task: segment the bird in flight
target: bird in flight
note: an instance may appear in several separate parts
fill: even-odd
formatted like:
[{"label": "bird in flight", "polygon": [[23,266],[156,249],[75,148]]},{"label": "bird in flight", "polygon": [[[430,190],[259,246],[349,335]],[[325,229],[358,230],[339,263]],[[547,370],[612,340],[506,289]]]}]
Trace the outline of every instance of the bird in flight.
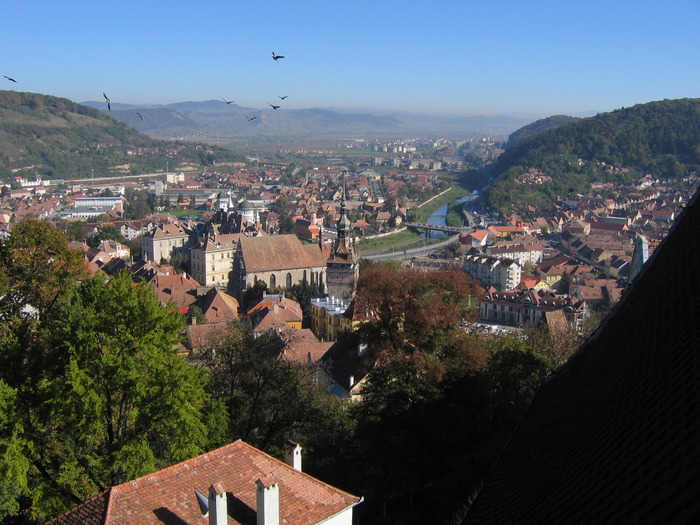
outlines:
[{"label": "bird in flight", "polygon": [[282,106],[277,105],[269,104],[272,108],[274,110],[276,110],[280,108]]},{"label": "bird in flight", "polygon": [[233,101],[228,101],[224,98],[225,99],[222,99],[227,105],[232,103],[235,101],[231,100]]},{"label": "bird in flight", "polygon": [[250,122],[253,120],[254,120],[258,117],[252,116],[254,117],[250,117],[246,116],[247,121]]},{"label": "bird in flight", "polygon": [[276,61],[281,58],[285,58],[284,56],[280,55],[276,55],[274,51],[272,53],[272,58]]},{"label": "bird in flight", "polygon": [[111,102],[110,100],[104,92],[103,93],[103,97],[105,98],[107,105],[109,111],[111,111]]},{"label": "bird in flight", "polygon": [[286,96],[279,96],[278,94],[278,96],[281,100],[285,100],[288,96],[284,95]]},{"label": "bird in flight", "polygon": [[140,120],[144,120],[143,119],[142,115],[138,112],[136,113],[137,115],[140,119]]},{"label": "bird in flight", "polygon": [[14,79],[5,75],[3,75],[4,77],[5,78],[12,82],[16,83],[18,82]]}]

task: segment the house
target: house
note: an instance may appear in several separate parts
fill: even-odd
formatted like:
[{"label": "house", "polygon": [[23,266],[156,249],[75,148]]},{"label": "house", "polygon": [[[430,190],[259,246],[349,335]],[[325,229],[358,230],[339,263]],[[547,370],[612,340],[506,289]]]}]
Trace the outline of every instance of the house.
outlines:
[{"label": "house", "polygon": [[484,286],[495,286],[503,290],[509,290],[514,288],[520,283],[522,272],[521,266],[518,262],[511,259],[503,259],[482,255],[474,250],[471,250],[465,257],[463,265],[463,271],[478,281]]},{"label": "house", "polygon": [[517,290],[499,291],[492,287],[487,291],[485,296],[480,303],[480,317],[482,321],[516,326],[529,325],[535,326],[542,320],[547,312],[558,310],[562,310],[571,327],[576,330],[580,330],[589,314],[588,308],[585,302],[571,297],[562,297],[543,290]]},{"label": "house", "polygon": [[264,331],[270,328],[286,327],[298,330],[302,329],[303,313],[300,304],[296,301],[285,297],[281,294],[268,294],[264,292],[262,300],[252,307],[248,309],[247,313],[253,330],[257,331],[258,325]]},{"label": "house", "polygon": [[114,240],[104,240],[99,244],[98,249],[103,251],[108,254],[112,258],[116,258],[129,259],[131,255],[129,247]]},{"label": "house", "polygon": [[280,335],[284,343],[280,358],[290,362],[295,362],[299,364],[315,364],[319,363],[328,350],[333,346],[333,342],[320,342],[310,329],[288,330],[281,331]]},{"label": "house", "polygon": [[327,386],[329,393],[336,395],[342,399],[348,399],[352,401],[361,401],[363,390],[368,381],[368,377],[372,370],[376,366],[377,360],[373,355],[366,344],[362,344],[358,335],[354,333],[345,335],[334,342],[321,359],[321,367],[319,381]]},{"label": "house", "polygon": [[459,242],[468,246],[476,248],[482,248],[486,246],[489,234],[489,231],[485,230],[478,230],[468,234],[460,234],[459,238]]},{"label": "house", "polygon": [[221,290],[220,288],[212,287],[205,293],[198,296],[196,303],[201,309],[209,324],[234,322],[239,320],[238,314],[239,304],[236,298]]},{"label": "house", "polygon": [[199,284],[196,280],[186,275],[174,274],[170,275],[156,274],[148,283],[158,298],[161,304],[173,306],[183,312],[186,312],[188,308],[196,302],[197,298],[196,292]]},{"label": "house", "polygon": [[136,479],[111,487],[64,514],[50,521],[47,525],[75,525],[79,524],[110,525],[147,525],[208,523],[212,525],[248,524],[269,525],[296,524],[353,525],[353,508],[364,500],[335,488],[301,471],[301,447],[290,442],[285,451],[285,463],[242,441],[238,440],[220,448]]},{"label": "house", "polygon": [[536,242],[532,243],[521,243],[515,244],[511,243],[503,244],[498,244],[486,247],[485,254],[504,259],[511,259],[516,261],[523,267],[527,262],[536,265],[543,261],[543,253],[544,247],[541,243]]},{"label": "house", "polygon": [[224,287],[228,286],[238,241],[244,234],[236,233],[218,235],[214,234],[208,234],[194,247],[190,249],[191,270],[193,277],[203,285]]},{"label": "house", "polygon": [[178,224],[161,224],[150,232],[143,235],[141,242],[143,260],[159,262],[163,260],[168,260],[179,251],[185,249],[194,240],[194,236],[182,226]]},{"label": "house", "polygon": [[341,334],[352,332],[358,326],[359,322],[355,320],[353,315],[354,309],[354,302],[348,303],[339,298],[329,296],[324,298],[315,298],[311,300],[312,329],[316,336],[325,341],[336,341]]}]

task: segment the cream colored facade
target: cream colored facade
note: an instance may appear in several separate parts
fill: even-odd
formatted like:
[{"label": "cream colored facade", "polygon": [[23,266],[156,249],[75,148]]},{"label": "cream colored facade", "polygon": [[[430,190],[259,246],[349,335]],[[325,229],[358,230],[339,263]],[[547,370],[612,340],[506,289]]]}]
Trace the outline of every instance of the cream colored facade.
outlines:
[{"label": "cream colored facade", "polygon": [[208,236],[197,246],[191,249],[191,271],[193,278],[203,285],[227,287],[232,270],[238,241],[242,234],[229,234],[227,235],[214,235]]},{"label": "cream colored facade", "polygon": [[159,262],[164,259],[169,260],[175,252],[187,246],[190,242],[192,237],[187,231],[177,224],[167,224],[159,226],[149,233],[143,236],[141,243],[143,260]]}]

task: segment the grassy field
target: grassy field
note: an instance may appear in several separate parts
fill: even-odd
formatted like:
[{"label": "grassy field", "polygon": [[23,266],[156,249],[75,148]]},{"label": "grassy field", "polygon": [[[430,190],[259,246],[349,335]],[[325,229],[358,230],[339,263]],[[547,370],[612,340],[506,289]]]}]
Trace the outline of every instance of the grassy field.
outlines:
[{"label": "grassy field", "polygon": [[397,234],[379,238],[371,239],[362,239],[358,242],[357,247],[358,252],[362,255],[367,255],[385,253],[392,251],[400,251],[412,248],[417,248],[429,244],[440,242],[445,239],[427,239],[419,233],[406,230]]}]

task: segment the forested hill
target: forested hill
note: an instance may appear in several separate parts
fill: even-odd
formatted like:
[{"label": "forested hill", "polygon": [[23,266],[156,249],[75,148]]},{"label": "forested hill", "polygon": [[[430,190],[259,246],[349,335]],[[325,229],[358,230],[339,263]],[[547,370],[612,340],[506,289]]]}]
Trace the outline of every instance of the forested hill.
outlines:
[{"label": "forested hill", "polygon": [[577,117],[562,115],[557,115],[538,120],[523,127],[517,130],[510,135],[508,140],[507,147],[509,147],[525,139],[551,129],[553,129],[575,121],[580,119]]},{"label": "forested hill", "polygon": [[[494,171],[497,181],[489,192],[487,203],[494,208],[503,210],[526,203],[544,209],[551,207],[557,197],[588,191],[590,183],[596,181],[629,182],[645,174],[668,178],[681,177],[689,172],[700,170],[700,99],[679,99],[645,103],[578,120],[524,139],[509,147],[495,162]],[[517,183],[528,172],[552,177],[542,184]]]},{"label": "forested hill", "polygon": [[166,161],[172,170],[184,165],[201,166],[223,161],[242,160],[240,156],[221,148],[155,140],[94,108],[75,103],[67,99],[40,94],[9,91],[0,91],[0,179],[7,180],[12,176],[21,175],[30,178],[39,175],[46,179],[88,177],[93,169],[96,177],[119,173],[136,174],[163,171]]}]

